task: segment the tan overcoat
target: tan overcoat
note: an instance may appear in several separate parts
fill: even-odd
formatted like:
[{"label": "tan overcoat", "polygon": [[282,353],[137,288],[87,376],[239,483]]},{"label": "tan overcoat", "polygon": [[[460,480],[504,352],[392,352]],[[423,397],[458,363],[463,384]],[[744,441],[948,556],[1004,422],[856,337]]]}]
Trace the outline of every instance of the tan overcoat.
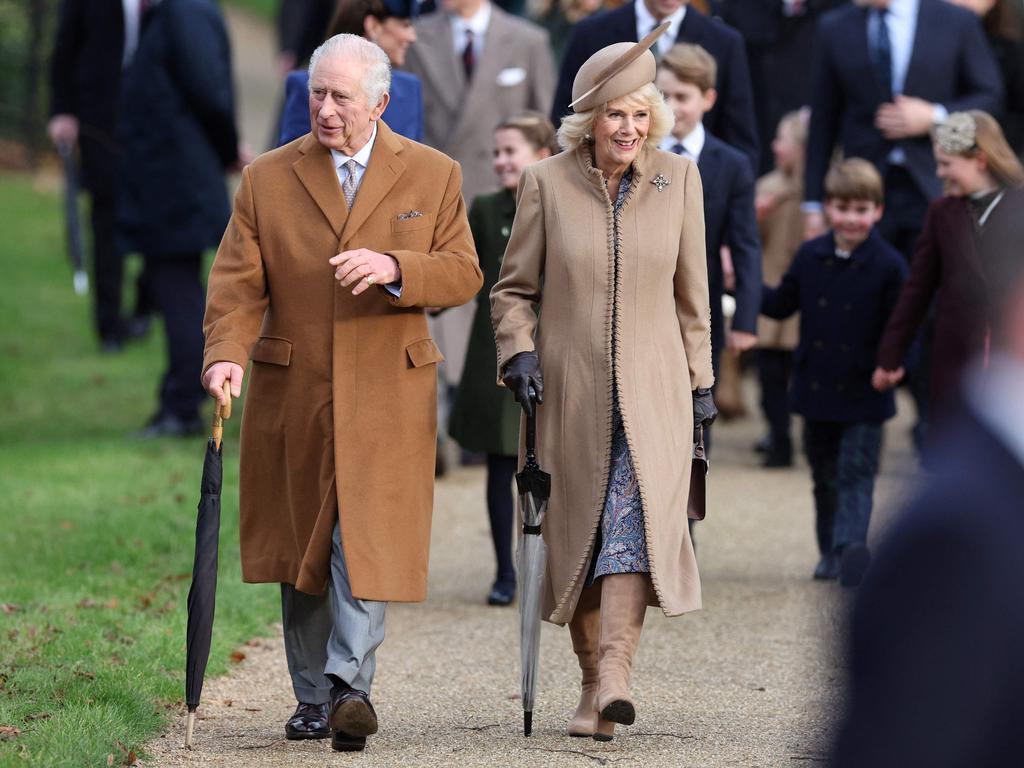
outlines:
[{"label": "tan overcoat", "polygon": [[[760,211],[764,209],[764,214],[759,216],[759,226],[762,244],[762,276],[765,284],[774,287],[778,285],[790,265],[797,250],[803,242],[803,214],[800,208],[803,196],[803,188],[799,175],[788,176],[778,171],[773,171],[758,179],[756,191]],[[758,346],[762,348],[789,350],[795,349],[799,336],[799,314],[780,322],[760,314],[758,321]]]},{"label": "tan overcoat", "polygon": [[[585,145],[527,167],[521,179],[515,220],[499,279],[490,295],[500,368],[516,353],[537,349],[544,377],[544,403],[538,410],[538,454],[542,467],[552,474],[552,494],[543,531],[549,551],[545,615],[556,624],[570,620],[585,577],[603,507],[611,459],[613,387],[617,389],[620,409],[642,497],[649,559],[657,601],[668,616],[701,607],[699,575],[688,530],[686,509],[693,439],[691,389],[712,386],[710,319],[701,181],[695,163],[645,145],[637,159],[631,190],[621,212],[617,267],[611,201],[599,171],[592,167],[589,148]],[[616,376],[613,382],[613,331]]]},{"label": "tan overcoat", "polygon": [[[442,358],[430,336],[423,306],[456,306],[472,299],[482,283],[463,201],[459,165],[445,155],[397,135],[379,121],[375,144],[351,212],[347,210],[330,153],[310,134],[260,157],[244,170],[232,216],[210,274],[205,324],[206,342],[204,369],[216,361],[252,364],[241,436],[240,524],[243,579],[249,582],[286,582],[308,593],[322,593],[328,579],[332,529],[337,519],[354,597],[375,600],[416,601],[425,599],[432,504],[436,421],[436,365]],[[337,282],[328,259],[340,251],[364,247],[393,255],[401,265],[402,291],[398,300],[378,287],[355,297]]]}]

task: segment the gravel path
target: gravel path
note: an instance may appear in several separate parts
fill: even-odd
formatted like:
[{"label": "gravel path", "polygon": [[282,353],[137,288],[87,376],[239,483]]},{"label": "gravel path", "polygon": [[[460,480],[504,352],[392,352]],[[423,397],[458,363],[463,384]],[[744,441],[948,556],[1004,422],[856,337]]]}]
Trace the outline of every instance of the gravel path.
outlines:
[{"label": "gravel path", "polygon": [[[516,611],[484,606],[492,565],[483,498],[483,469],[463,468],[437,484],[429,598],[425,604],[389,606],[388,638],[380,650],[374,698],[383,728],[360,756],[334,754],[326,741],[302,743],[284,741],[282,724],[294,708],[279,631],[244,648],[247,658],[230,677],[208,681],[192,753],[183,749],[183,719],[148,747],[152,765],[221,767],[310,766],[355,761],[374,766],[672,766],[794,766],[823,764],[832,720],[841,703],[842,668],[835,640],[849,597],[837,585],[814,583],[809,577],[816,561],[809,476],[804,463],[791,470],[761,470],[750,448],[761,426],[755,419],[717,426],[708,520],[697,528],[705,610],[672,621],[650,609],[635,668],[634,691],[638,701],[638,721],[608,745],[563,736],[564,726],[575,705],[579,674],[566,629],[545,624],[534,739],[521,737]],[[876,535],[913,474],[905,419],[891,425],[877,495]]]}]

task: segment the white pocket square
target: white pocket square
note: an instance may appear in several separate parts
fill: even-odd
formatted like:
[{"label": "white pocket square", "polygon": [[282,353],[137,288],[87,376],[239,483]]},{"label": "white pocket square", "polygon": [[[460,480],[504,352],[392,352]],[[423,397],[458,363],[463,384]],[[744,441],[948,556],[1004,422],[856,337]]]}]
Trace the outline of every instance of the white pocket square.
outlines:
[{"label": "white pocket square", "polygon": [[523,82],[526,78],[526,70],[520,67],[510,67],[500,71],[497,78],[497,84],[501,86],[508,87],[514,86]]}]

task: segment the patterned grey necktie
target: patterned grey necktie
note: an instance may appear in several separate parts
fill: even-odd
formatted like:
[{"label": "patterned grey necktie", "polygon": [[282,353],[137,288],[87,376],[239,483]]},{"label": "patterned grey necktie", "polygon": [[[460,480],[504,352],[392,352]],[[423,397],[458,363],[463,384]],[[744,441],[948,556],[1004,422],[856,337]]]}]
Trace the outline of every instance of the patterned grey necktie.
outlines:
[{"label": "patterned grey necktie", "polygon": [[358,190],[359,184],[357,176],[358,163],[351,159],[344,163],[343,167],[347,170],[348,174],[342,186],[343,193],[345,198],[348,209],[351,210]]}]

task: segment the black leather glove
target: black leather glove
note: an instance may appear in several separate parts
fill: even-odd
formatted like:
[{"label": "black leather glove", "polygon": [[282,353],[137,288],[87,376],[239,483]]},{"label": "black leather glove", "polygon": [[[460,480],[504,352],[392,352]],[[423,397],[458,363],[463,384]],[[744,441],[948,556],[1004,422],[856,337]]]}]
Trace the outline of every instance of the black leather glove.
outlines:
[{"label": "black leather glove", "polygon": [[714,421],[718,414],[713,398],[711,390],[706,388],[697,388],[692,392],[693,411],[694,417],[693,421],[694,425],[695,443],[697,440],[697,431],[698,427],[709,427]]},{"label": "black leather glove", "polygon": [[533,416],[533,405],[530,395],[531,388],[534,393],[534,398],[538,404],[543,403],[543,380],[540,368],[539,358],[536,352],[529,351],[516,354],[510,359],[503,372],[502,381],[513,394],[515,399],[521,405],[528,416]]}]

